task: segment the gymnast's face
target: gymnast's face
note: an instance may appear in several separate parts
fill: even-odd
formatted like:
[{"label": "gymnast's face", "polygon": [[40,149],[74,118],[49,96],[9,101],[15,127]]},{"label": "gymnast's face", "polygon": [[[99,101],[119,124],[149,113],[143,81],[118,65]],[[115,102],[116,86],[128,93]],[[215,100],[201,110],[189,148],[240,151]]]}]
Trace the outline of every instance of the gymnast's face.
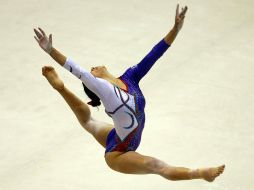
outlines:
[{"label": "gymnast's face", "polygon": [[96,77],[102,78],[106,76],[108,73],[107,68],[104,66],[99,66],[95,67],[92,67],[91,70],[91,74]]}]

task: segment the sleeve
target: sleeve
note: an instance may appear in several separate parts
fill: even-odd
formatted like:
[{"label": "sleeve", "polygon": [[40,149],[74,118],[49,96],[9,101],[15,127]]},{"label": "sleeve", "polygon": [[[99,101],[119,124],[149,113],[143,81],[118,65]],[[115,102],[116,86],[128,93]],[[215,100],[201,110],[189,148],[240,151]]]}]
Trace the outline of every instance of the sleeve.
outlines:
[{"label": "sleeve", "polygon": [[138,83],[147,73],[158,59],[163,55],[170,46],[170,45],[167,44],[163,38],[160,42],[155,45],[152,49],[141,61],[141,62],[134,66],[128,69],[128,74],[132,79],[133,80]]},{"label": "sleeve", "polygon": [[110,91],[109,84],[110,86],[109,82],[103,79],[95,77],[89,72],[81,67],[72,60],[73,59],[68,58],[63,66],[63,67],[69,71],[79,79],[86,85],[88,89],[95,93],[102,101],[109,95],[109,89]]}]

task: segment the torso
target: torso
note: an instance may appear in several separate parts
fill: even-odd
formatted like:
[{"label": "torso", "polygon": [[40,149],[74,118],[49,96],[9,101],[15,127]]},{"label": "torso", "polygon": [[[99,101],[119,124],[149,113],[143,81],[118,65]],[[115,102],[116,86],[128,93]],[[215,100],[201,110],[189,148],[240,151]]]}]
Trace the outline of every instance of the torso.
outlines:
[{"label": "torso", "polygon": [[115,127],[109,134],[107,140],[107,145],[106,152],[118,151],[123,152],[136,150],[140,143],[141,139],[141,135],[144,127],[145,119],[144,106],[145,108],[145,99],[140,89],[138,84],[134,83],[135,82],[127,79],[129,78],[123,75],[118,78],[118,86],[115,85],[115,89],[116,95],[118,99],[122,98],[122,104],[121,108],[113,110],[105,110],[108,115],[114,120]]}]

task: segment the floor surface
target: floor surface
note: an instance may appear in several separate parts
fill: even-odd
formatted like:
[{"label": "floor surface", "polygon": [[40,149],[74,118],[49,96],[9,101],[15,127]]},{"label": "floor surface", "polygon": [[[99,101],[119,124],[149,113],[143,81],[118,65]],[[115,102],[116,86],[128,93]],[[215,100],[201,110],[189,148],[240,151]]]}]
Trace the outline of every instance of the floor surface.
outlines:
[{"label": "floor surface", "polygon": [[[89,69],[93,66],[104,65],[116,76],[120,75],[129,67],[139,62],[169,31],[174,23],[175,8],[178,1],[154,0],[109,0],[105,1],[99,0],[46,0],[42,1],[30,0],[0,1],[0,54],[1,60],[0,81],[0,190],[73,190],[96,189],[125,190],[129,189],[160,190],[252,190],[254,186],[253,162],[254,158],[254,58],[253,54],[254,44],[253,38],[254,30],[254,1],[248,0],[214,0],[200,1],[196,0],[180,1],[180,5],[188,5],[189,9],[186,16],[184,25],[175,42],[141,82],[141,87],[146,98],[146,125],[138,152],[159,158],[172,165],[194,168],[226,164],[226,170],[215,182],[209,183],[199,180],[174,182],[155,175],[126,175],[115,172],[108,168],[104,160],[104,149],[87,133],[81,127],[61,96],[54,91],[41,74],[41,67],[45,65],[53,65],[65,83],[73,92],[85,101],[88,101],[78,80],[55,63],[46,53],[41,50],[33,37],[33,28],[40,26],[49,34],[53,33],[53,45],[65,55],[73,58],[85,68]],[[95,118],[112,123],[102,107],[91,112]]]}]

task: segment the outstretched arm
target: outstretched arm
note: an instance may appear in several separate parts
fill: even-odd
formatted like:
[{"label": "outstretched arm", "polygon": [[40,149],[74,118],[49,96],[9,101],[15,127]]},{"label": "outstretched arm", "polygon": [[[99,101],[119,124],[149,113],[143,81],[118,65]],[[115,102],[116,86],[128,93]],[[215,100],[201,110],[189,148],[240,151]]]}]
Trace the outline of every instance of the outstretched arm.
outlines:
[{"label": "outstretched arm", "polygon": [[175,39],[178,33],[181,29],[183,24],[185,15],[187,11],[187,6],[184,7],[180,13],[179,12],[179,5],[177,5],[176,12],[175,20],[175,24],[171,31],[158,43],[154,46],[150,52],[136,65],[128,69],[126,73],[127,73],[129,78],[138,83],[148,72],[154,64],[166,51],[173,42]]},{"label": "outstretched arm", "polygon": [[105,80],[98,78],[94,77],[91,73],[81,67],[71,59],[66,57],[52,46],[52,34],[50,34],[48,38],[44,31],[40,28],[38,28],[39,30],[34,29],[35,34],[36,34],[35,38],[41,48],[47,53],[59,64],[69,71],[79,79],[93,92],[103,101],[104,101],[105,97],[107,97],[110,92],[108,87],[110,83]]},{"label": "outstretched arm", "polygon": [[66,63],[67,58],[60,52],[56,49],[54,48],[52,48],[51,52],[49,54],[54,60],[62,66]]},{"label": "outstretched arm", "polygon": [[167,44],[163,38],[160,42],[155,45],[152,49],[139,63],[134,66],[129,68],[124,74],[124,75],[128,75],[128,78],[137,83],[139,83],[141,79],[145,76],[152,67],[157,60],[164,54],[169,47],[170,45]]}]

